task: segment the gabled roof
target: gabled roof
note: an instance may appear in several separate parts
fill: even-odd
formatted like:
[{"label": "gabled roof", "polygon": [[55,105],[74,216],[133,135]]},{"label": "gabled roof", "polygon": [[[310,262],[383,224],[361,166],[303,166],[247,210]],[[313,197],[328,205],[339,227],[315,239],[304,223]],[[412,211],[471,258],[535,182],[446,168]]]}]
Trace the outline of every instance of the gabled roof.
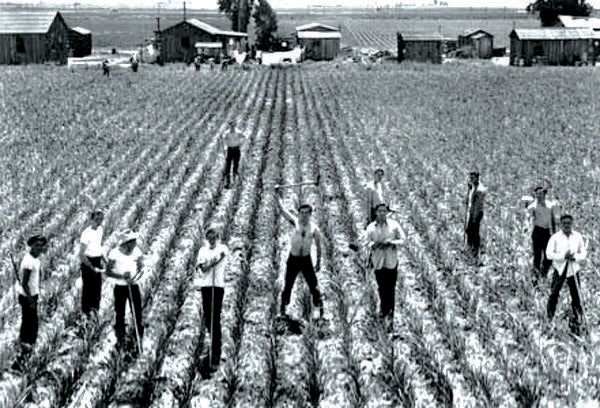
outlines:
[{"label": "gabled roof", "polygon": [[341,33],[336,31],[337,32],[332,32],[310,31],[301,31],[297,33],[297,37],[300,39],[341,39]]},{"label": "gabled roof", "polygon": [[339,31],[337,28],[327,25],[319,23],[309,23],[295,28],[296,31],[308,31],[313,30],[316,28],[323,28],[327,30],[334,31]]},{"label": "gabled roof", "polygon": [[4,12],[0,12],[0,34],[42,34],[47,33],[56,17],[61,15],[57,11],[51,12]]},{"label": "gabled roof", "polygon": [[436,33],[400,33],[404,41],[443,41],[447,39],[441,34]]},{"label": "gabled roof", "polygon": [[600,30],[600,18],[584,17],[578,17],[562,15],[559,15],[558,19],[563,27],[568,28],[589,28],[597,30]]},{"label": "gabled roof", "polygon": [[469,37],[477,35],[479,39],[483,36],[493,36],[492,34],[482,29],[468,29],[470,30],[466,30],[460,35],[463,37]]},{"label": "gabled roof", "polygon": [[590,39],[597,38],[597,34],[592,29],[586,28],[547,28],[543,29],[515,29],[511,32],[510,37],[515,37],[521,40],[567,40]]},{"label": "gabled roof", "polygon": [[87,29],[80,27],[72,27],[71,30],[83,35],[86,35],[91,34],[91,31]]},{"label": "gabled roof", "polygon": [[207,32],[212,35],[217,35],[231,37],[247,37],[246,33],[232,31],[222,30],[213,26],[209,24],[196,19],[190,19],[179,23],[164,30],[167,31],[174,27],[176,27],[181,24],[186,23],[191,25],[203,31]]}]

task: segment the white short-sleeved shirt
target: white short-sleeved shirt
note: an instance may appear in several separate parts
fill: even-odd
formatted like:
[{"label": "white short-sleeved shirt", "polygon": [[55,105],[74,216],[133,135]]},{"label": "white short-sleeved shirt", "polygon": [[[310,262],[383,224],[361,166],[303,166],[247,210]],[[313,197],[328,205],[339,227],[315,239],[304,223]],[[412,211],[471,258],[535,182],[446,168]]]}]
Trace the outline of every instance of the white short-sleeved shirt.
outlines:
[{"label": "white short-sleeved shirt", "polygon": [[[142,255],[141,250],[137,247],[135,247],[130,255],[127,255],[120,251],[119,246],[111,250],[108,256],[109,262],[114,260],[114,265],[112,269],[113,273],[123,277],[128,271],[133,279],[137,273],[137,261]],[[107,277],[107,280],[117,285],[125,286],[129,283],[124,278],[120,279],[112,277]],[[133,283],[138,283],[140,277],[136,278]]]},{"label": "white short-sleeved shirt", "polygon": [[[31,272],[28,283],[28,287],[30,291],[30,295],[34,296],[39,294],[39,286],[41,267],[41,261],[33,257],[30,253],[26,253],[21,262],[19,269],[19,278],[21,282],[23,282],[24,270],[30,270]],[[26,296],[25,292],[23,289],[22,285],[18,284],[17,291],[20,295]]]},{"label": "white short-sleeved shirt", "polygon": [[[199,287],[210,287],[212,286],[224,288],[225,286],[225,269],[227,260],[223,259],[212,269],[202,273],[198,280]],[[212,250],[208,244],[207,244],[200,248],[197,257],[197,265],[205,263],[214,260],[219,259],[222,252],[226,257],[229,253],[228,247],[223,244],[219,243]],[[213,271],[214,273],[214,286],[213,283]]]},{"label": "white short-sleeved shirt", "polygon": [[93,229],[90,225],[81,233],[80,243],[86,245],[86,247],[84,255],[90,257],[101,257],[103,253],[102,250],[103,226],[99,226],[97,229]]}]

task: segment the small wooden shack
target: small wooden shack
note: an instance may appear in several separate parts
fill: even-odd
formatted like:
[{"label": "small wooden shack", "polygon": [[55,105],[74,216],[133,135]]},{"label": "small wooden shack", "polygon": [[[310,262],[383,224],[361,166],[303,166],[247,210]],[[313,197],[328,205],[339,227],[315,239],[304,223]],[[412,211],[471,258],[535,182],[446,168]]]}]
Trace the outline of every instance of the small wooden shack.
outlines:
[{"label": "small wooden shack", "polygon": [[74,57],[79,58],[91,55],[92,49],[92,36],[91,31],[81,27],[70,28],[68,33],[70,52],[71,56]]},{"label": "small wooden shack", "polygon": [[442,64],[443,55],[446,49],[445,44],[445,38],[440,34],[402,34],[397,32],[398,57],[398,61],[407,60],[421,62],[429,62],[438,64]]},{"label": "small wooden shack", "polygon": [[523,65],[528,66],[533,64],[552,65],[576,65],[584,63],[593,63],[596,52],[595,48],[600,36],[591,29],[579,28],[575,29],[557,28],[545,28],[543,29],[514,29],[510,35],[510,47],[511,65]]},{"label": "small wooden shack", "polygon": [[188,19],[166,29],[156,33],[158,42],[160,45],[160,54],[163,62],[182,62],[191,63],[197,52],[195,45],[197,43],[212,43],[217,42],[221,43],[223,52],[228,54],[235,49],[244,50],[247,42],[247,34],[245,33],[223,30],[217,28],[209,24],[200,21],[196,19]]},{"label": "small wooden shack", "polygon": [[317,23],[312,23],[296,27],[296,44],[304,48],[304,52],[303,59],[320,60],[331,60],[338,56],[340,51],[341,33],[337,28],[323,24]]},{"label": "small wooden shack", "polygon": [[493,57],[493,36],[492,34],[481,29],[477,29],[475,30],[468,30],[458,36],[458,48],[464,49],[465,48],[470,48],[470,53],[471,57],[485,59]]},{"label": "small wooden shack", "polygon": [[32,11],[22,12],[2,11],[0,15],[0,64],[22,64],[52,62],[66,63],[69,54],[68,27],[63,18],[59,12],[40,12]]}]

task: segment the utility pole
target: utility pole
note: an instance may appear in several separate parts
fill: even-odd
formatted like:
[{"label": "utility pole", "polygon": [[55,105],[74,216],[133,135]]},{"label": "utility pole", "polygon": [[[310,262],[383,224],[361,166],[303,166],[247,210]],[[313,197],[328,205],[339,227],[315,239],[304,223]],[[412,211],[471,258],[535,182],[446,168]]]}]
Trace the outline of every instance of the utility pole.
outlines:
[{"label": "utility pole", "polygon": [[184,0],[183,5],[183,20],[185,21],[187,20],[186,15],[186,3]]}]

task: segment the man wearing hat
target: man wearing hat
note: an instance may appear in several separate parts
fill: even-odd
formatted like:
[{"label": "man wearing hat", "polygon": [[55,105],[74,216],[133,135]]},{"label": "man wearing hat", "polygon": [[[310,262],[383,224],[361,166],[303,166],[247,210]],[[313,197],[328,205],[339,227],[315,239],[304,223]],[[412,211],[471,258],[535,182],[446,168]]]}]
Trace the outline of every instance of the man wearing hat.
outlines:
[{"label": "man wearing hat", "polygon": [[47,240],[41,233],[35,232],[27,240],[28,251],[24,256],[20,264],[17,277],[18,281],[17,291],[18,293],[18,300],[22,310],[22,317],[19,337],[21,349],[21,353],[13,364],[11,369],[21,371],[23,368],[23,364],[32,351],[37,339],[38,329],[38,318],[37,305],[38,301],[41,266],[40,256],[47,251]]},{"label": "man wearing hat", "polygon": [[388,330],[393,329],[393,317],[395,301],[395,288],[397,279],[398,251],[399,246],[403,245],[406,240],[406,236],[399,223],[392,219],[387,218],[388,208],[386,203],[379,203],[375,209],[377,219],[367,226],[366,233],[367,247],[370,252],[370,259],[373,266],[375,276],[377,283],[380,302],[380,316],[386,320]]},{"label": "man wearing hat", "polygon": [[228,247],[219,241],[219,230],[216,225],[209,225],[205,230],[206,241],[199,251],[197,256],[196,269],[200,273],[199,282],[201,289],[203,305],[203,310],[206,327],[211,337],[211,348],[209,364],[212,368],[220,363],[221,351],[221,313],[225,287],[225,277],[226,273],[225,266],[225,259],[229,253]]},{"label": "man wearing hat", "polygon": [[469,175],[468,186],[468,193],[466,199],[466,210],[465,231],[467,244],[473,258],[477,263],[481,244],[480,228],[484,213],[485,198],[487,190],[480,181],[480,176],[478,171],[471,171]]},{"label": "man wearing hat", "polygon": [[244,142],[246,137],[245,134],[240,131],[236,128],[236,119],[228,119],[228,129],[225,135],[225,144],[227,149],[225,170],[226,180],[225,188],[230,188],[231,184],[230,181],[230,174],[232,165],[233,163],[233,173],[237,180],[238,174],[238,170],[241,154],[241,146]]},{"label": "man wearing hat", "polygon": [[136,320],[137,332],[140,338],[143,336],[142,313],[141,295],[138,283],[143,274],[142,265],[142,252],[137,245],[138,234],[128,229],[121,232],[118,237],[117,246],[110,251],[108,257],[108,264],[105,273],[108,281],[114,283],[114,305],[116,314],[115,327],[115,332],[120,346],[124,345],[125,329],[125,305],[129,298],[132,310]]},{"label": "man wearing hat", "polygon": [[102,224],[104,217],[104,212],[100,209],[94,209],[91,213],[90,225],[81,233],[79,255],[81,263],[82,285],[82,311],[88,318],[91,312],[98,313],[101,295],[101,291],[103,266],[103,252],[102,247],[103,229]]},{"label": "man wearing hat", "polygon": [[[316,273],[320,270],[321,258],[321,243],[322,237],[319,228],[311,221],[312,207],[308,204],[301,204],[298,209],[299,215],[297,218],[284,208],[279,195],[276,200],[279,209],[284,216],[293,226],[293,233],[291,239],[291,247],[286,267],[285,282],[284,288],[282,292],[280,311],[282,316],[286,316],[286,309],[290,301],[292,289],[298,274],[302,273],[311,292],[315,308],[313,312],[313,319],[322,318],[324,313],[323,306],[317,280]],[[316,246],[317,254],[316,266],[313,266],[311,255],[311,250],[313,242]],[[276,187],[276,191],[280,191],[279,187]]]},{"label": "man wearing hat", "polygon": [[545,187],[539,186],[535,188],[536,200],[528,206],[528,210],[532,223],[533,273],[533,279],[535,284],[540,277],[545,278],[553,262],[548,259],[545,253],[551,236],[556,230],[556,218],[554,203],[546,199],[547,191]]},{"label": "man wearing hat", "polygon": [[374,180],[368,183],[366,189],[366,205],[367,225],[375,221],[376,219],[376,212],[375,210],[378,205],[386,202],[385,192],[385,188],[383,184],[382,180],[384,176],[384,170],[381,168],[377,168],[374,172]]}]

